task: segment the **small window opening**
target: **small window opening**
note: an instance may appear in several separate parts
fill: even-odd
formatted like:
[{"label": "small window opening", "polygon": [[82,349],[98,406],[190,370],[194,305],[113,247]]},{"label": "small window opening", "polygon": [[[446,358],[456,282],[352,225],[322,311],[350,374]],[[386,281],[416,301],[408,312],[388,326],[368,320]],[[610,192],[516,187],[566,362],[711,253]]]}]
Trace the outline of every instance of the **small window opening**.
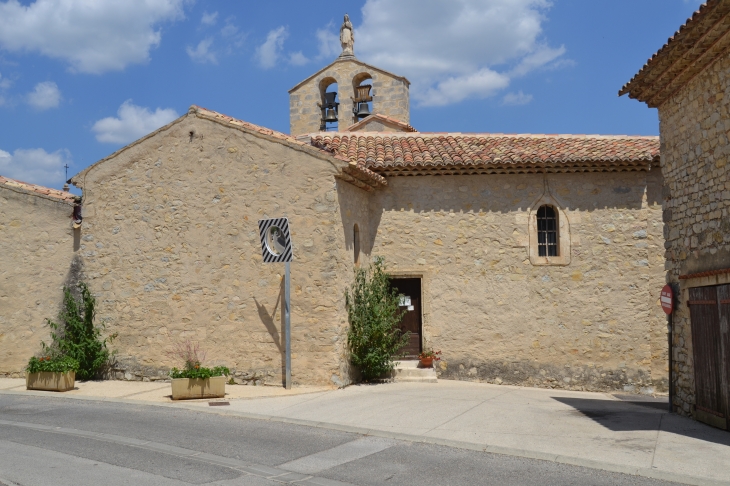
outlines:
[{"label": "small window opening", "polygon": [[546,257],[559,256],[558,235],[558,224],[557,213],[553,207],[545,205],[540,207],[537,212],[538,253],[539,256]]},{"label": "small window opening", "polygon": [[354,259],[354,263],[359,266],[360,248],[360,235],[359,228],[357,224],[354,225],[353,236]]}]

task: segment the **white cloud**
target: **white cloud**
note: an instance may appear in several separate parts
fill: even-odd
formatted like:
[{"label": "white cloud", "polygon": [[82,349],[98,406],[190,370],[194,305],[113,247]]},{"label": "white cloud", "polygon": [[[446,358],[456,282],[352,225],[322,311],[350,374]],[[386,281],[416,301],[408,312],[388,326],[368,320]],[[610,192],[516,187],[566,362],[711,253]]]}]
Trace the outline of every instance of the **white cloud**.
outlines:
[{"label": "white cloud", "polygon": [[200,63],[206,63],[217,64],[218,62],[216,54],[210,50],[213,40],[212,38],[207,38],[198,43],[198,45],[194,48],[189,46],[186,48],[186,52],[193,61]]},{"label": "white cloud", "polygon": [[292,53],[289,54],[289,63],[293,65],[299,66],[307,64],[310,60],[300,51]]},{"label": "white cloud", "polygon": [[212,13],[204,12],[201,19],[201,24],[208,26],[211,26],[216,24],[218,15],[218,11]]},{"label": "white cloud", "polygon": [[25,182],[50,187],[60,187],[65,181],[65,172],[63,166],[71,161],[71,156],[67,149],[63,149],[50,153],[41,148],[34,149],[17,149],[12,154],[0,149],[0,175]]},{"label": "white cloud", "polygon": [[542,35],[542,24],[550,4],[549,0],[453,0],[446,2],[439,0],[367,0],[362,9],[364,23],[355,30],[355,54],[362,60],[406,76],[412,82],[411,93],[419,105],[445,105],[458,102],[470,97],[482,98],[494,95],[506,88],[514,77],[523,76],[538,69],[555,65],[565,53],[565,47],[550,47]]},{"label": "white cloud", "polygon": [[451,77],[443,81],[439,81],[434,87],[428,88],[426,92],[422,94],[421,106],[443,106],[452,103],[456,103],[468,98],[475,96],[479,98],[484,98],[493,95],[499,90],[505,88],[509,85],[509,79],[506,75],[498,73],[487,68],[484,68],[476,72],[467,75]]},{"label": "white cloud", "polygon": [[98,120],[91,129],[96,133],[96,139],[100,142],[119,144],[126,144],[136,140],[180,117],[176,111],[170,108],[166,109],[157,108],[154,112],[147,108],[134,105],[131,100],[127,100],[120,107],[117,113],[118,117],[109,117]]},{"label": "white cloud", "polygon": [[0,106],[3,106],[8,102],[2,92],[9,88],[12,84],[12,83],[9,79],[5,78],[0,74]]},{"label": "white cloud", "polygon": [[223,37],[232,37],[236,35],[239,31],[238,27],[233,24],[233,18],[229,17],[220,32]]},{"label": "white cloud", "polygon": [[331,21],[324,29],[318,29],[316,32],[316,37],[318,41],[319,53],[318,51],[317,59],[330,59],[334,60],[341,52],[341,47],[338,35],[334,33],[334,25]]},{"label": "white cloud", "polygon": [[[547,66],[564,54],[566,50],[564,46],[557,48],[551,48],[545,45],[540,45],[533,52],[523,57],[517,65],[510,71],[510,75],[513,77],[523,76],[534,70],[544,66]],[[569,60],[560,60],[564,62]]]},{"label": "white cloud", "polygon": [[504,96],[502,102],[503,105],[507,105],[518,106],[525,105],[531,102],[534,97],[530,94],[525,94],[521,89],[518,93],[510,92]]},{"label": "white cloud", "polygon": [[161,39],[161,31],[156,27],[160,22],[177,20],[183,17],[183,6],[186,0],[135,0],[113,1],[83,0],[37,0],[25,6],[17,0],[8,0],[0,4],[0,48],[12,52],[38,52],[46,56],[63,60],[69,63],[71,70],[88,73],[100,73],[123,69],[130,64],[147,62],[150,50],[158,45]]},{"label": "white cloud", "polygon": [[281,26],[276,29],[270,31],[265,42],[256,48],[256,57],[258,60],[261,67],[265,69],[269,69],[275,66],[280,56],[284,41],[288,36],[288,32],[285,26]]},{"label": "white cloud", "polygon": [[49,81],[39,83],[35,86],[34,90],[27,95],[27,100],[30,105],[39,110],[44,110],[58,107],[61,100],[61,94],[55,82]]},{"label": "white cloud", "polygon": [[229,16],[226,20],[225,25],[220,32],[221,36],[227,40],[230,44],[228,50],[230,51],[234,48],[240,48],[244,44],[246,37],[246,33],[240,33],[238,27],[234,24],[235,16]]}]

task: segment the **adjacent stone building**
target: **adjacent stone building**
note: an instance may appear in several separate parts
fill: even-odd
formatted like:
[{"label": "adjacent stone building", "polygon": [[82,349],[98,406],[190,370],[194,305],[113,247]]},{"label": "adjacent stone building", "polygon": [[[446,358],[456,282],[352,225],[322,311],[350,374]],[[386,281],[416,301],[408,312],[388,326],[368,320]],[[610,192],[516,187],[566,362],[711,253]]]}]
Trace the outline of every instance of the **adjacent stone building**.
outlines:
[{"label": "adjacent stone building", "polygon": [[[288,216],[294,245],[292,271],[292,374],[294,382],[343,385],[357,378],[347,363],[344,293],[352,281],[353,268],[383,255],[414,333],[406,353],[411,359],[423,348],[441,349],[440,377],[569,389],[655,391],[666,390],[666,330],[656,291],[664,284],[659,145],[657,137],[419,133],[409,122],[408,80],[358,61],[344,24],[343,56],[290,91],[291,136],[194,106],[184,116],[75,175],[71,181],[83,190],[83,222],[78,249],[85,277],[99,301],[98,316],[118,337],[114,344],[119,361],[113,375],[122,379],[161,379],[175,363],[166,353],[174,343],[190,338],[207,350],[208,364],[227,364],[240,382],[281,383],[284,360],[281,310],[283,265],[262,263],[257,220]],[[23,361],[5,364],[6,370],[20,371]],[[338,84],[338,95],[327,90],[332,79]]]},{"label": "adjacent stone building", "polygon": [[674,387],[672,402],[676,411],[727,429],[730,412],[730,339],[728,329],[730,310],[730,141],[730,1],[714,0],[703,5],[620,92],[658,109],[661,139],[661,163],[665,184],[663,196],[667,281],[674,289],[676,297],[672,331],[672,380]]},{"label": "adjacent stone building", "polygon": [[0,176],[0,274],[0,376],[21,376],[29,358],[41,350],[41,341],[49,341],[49,329],[45,324],[45,318],[55,318],[59,311],[63,285],[73,281],[77,268],[75,256],[79,247],[80,228],[74,230],[72,217],[77,198],[69,193],[25,183]]}]

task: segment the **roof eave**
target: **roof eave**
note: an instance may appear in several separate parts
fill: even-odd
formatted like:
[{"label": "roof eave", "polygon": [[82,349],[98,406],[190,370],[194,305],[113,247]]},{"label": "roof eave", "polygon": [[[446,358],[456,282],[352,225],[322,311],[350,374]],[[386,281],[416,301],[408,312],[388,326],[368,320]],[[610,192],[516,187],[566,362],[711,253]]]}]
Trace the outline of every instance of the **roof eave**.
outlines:
[{"label": "roof eave", "polygon": [[698,9],[680,28],[645,64],[634,77],[619,90],[618,95],[622,96],[628,94],[630,98],[646,103],[650,107],[656,108],[707,67],[716,61],[730,46],[730,3],[726,0],[709,0]]}]

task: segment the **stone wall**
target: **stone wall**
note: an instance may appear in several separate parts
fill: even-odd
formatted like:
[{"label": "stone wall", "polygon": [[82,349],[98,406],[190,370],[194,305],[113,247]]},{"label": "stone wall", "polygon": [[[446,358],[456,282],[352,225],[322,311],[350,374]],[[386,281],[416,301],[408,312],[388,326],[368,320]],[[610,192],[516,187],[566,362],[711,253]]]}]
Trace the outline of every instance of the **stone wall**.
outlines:
[{"label": "stone wall", "polygon": [[0,184],[0,279],[0,376],[23,376],[25,367],[30,357],[41,351],[41,341],[50,342],[50,330],[44,321],[48,318],[55,319],[60,309],[63,295],[63,285],[73,279],[72,264],[74,253],[74,231],[71,224],[72,204]]},{"label": "stone wall", "polygon": [[[661,141],[662,169],[666,184],[664,207],[667,282],[683,293],[692,282],[680,280],[678,276],[730,267],[730,174],[728,133],[730,129],[730,56],[726,55],[694,78],[659,107]],[[676,380],[674,404],[679,413],[690,415],[695,402],[693,357],[689,311],[684,301],[679,301],[674,316],[673,342],[673,372]]]},{"label": "stone wall", "polygon": [[[206,365],[228,365],[239,382],[281,384],[284,359],[281,306],[284,264],[262,264],[257,221],[268,217],[289,216],[294,246],[294,261],[291,265],[292,317],[292,375],[294,383],[341,384],[349,381],[349,371],[343,363],[346,322],[342,295],[351,277],[352,255],[347,249],[347,229],[362,216],[359,207],[366,207],[364,192],[333,177],[340,172],[331,156],[313,156],[314,149],[305,150],[189,114],[174,124],[81,173],[73,182],[83,187],[85,215],[81,245],[86,277],[99,302],[98,316],[118,337],[112,347],[117,350],[119,363],[114,376],[123,379],[162,379],[170,367],[182,365],[167,354],[175,343],[187,340],[198,341],[207,352]],[[351,202],[342,205],[342,196]]]},{"label": "stone wall", "polygon": [[342,131],[359,120],[355,118],[352,112],[353,104],[351,98],[355,96],[353,81],[366,74],[372,78],[372,91],[371,113],[377,113],[388,116],[405,123],[409,123],[409,85],[406,79],[391,74],[353,59],[339,59],[332,64],[294,88],[290,92],[290,133],[294,135],[317,132],[320,130],[321,111],[317,103],[322,103],[322,93],[328,83],[336,81],[339,94],[338,98],[340,103],[338,129]]},{"label": "stone wall", "polygon": [[661,175],[657,169],[648,172],[547,175],[547,189],[569,220],[572,253],[569,265],[532,265],[529,258],[528,212],[543,195],[546,186],[543,175],[494,175],[390,177],[388,188],[374,193],[370,201],[371,234],[376,234],[372,255],[384,255],[392,273],[423,276],[424,343],[444,352],[439,371],[440,377],[544,387],[592,390],[625,390],[648,393],[667,390],[666,322],[657,298],[664,281],[660,195]]},{"label": "stone wall", "polygon": [[371,119],[365,118],[369,122],[359,127],[355,127],[350,131],[357,132],[408,132],[405,128],[395,123],[390,123],[378,117],[368,117]]}]

